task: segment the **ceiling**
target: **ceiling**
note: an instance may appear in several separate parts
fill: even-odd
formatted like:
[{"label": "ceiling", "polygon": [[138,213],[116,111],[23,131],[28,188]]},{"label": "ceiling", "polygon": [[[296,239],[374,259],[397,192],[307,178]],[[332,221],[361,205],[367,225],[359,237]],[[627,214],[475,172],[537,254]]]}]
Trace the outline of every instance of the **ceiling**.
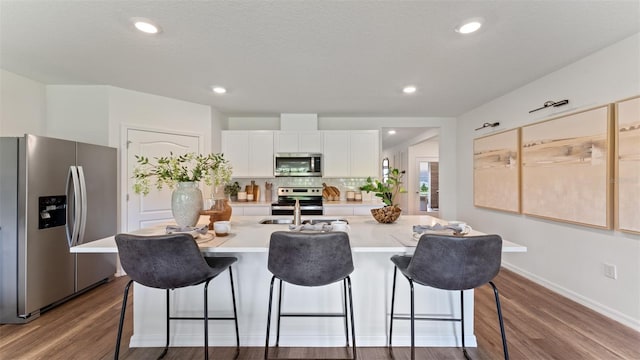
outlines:
[{"label": "ceiling", "polygon": [[[108,85],[209,105],[230,116],[271,116],[283,113],[316,113],[322,116],[457,116],[600,49],[640,31],[640,1],[272,1],[89,1],[1,1],[0,5],[0,67],[46,84],[75,84]],[[161,25],[162,33],[153,36],[137,32],[130,23],[132,17],[145,17]],[[460,22],[473,17],[484,17],[484,25],[476,34],[462,35],[453,30]],[[211,85],[224,85],[229,92],[222,96],[211,93]],[[416,85],[419,91],[412,95],[402,95],[401,88],[409,84]],[[549,99],[532,99],[534,107]]]}]

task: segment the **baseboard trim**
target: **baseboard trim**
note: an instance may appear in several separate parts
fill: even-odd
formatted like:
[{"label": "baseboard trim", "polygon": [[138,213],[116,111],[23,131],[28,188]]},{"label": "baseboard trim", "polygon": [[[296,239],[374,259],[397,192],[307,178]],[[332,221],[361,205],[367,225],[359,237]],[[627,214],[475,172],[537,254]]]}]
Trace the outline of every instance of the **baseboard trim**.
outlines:
[{"label": "baseboard trim", "polygon": [[[342,347],[346,345],[344,336],[281,336],[280,347]],[[458,336],[416,336],[416,347],[461,347],[461,341]],[[130,340],[129,347],[164,347],[165,341],[164,335],[154,335],[138,336],[134,334]],[[203,345],[205,338],[201,335],[179,335],[171,336],[170,347],[197,347]],[[356,343],[358,347],[382,347],[387,346],[388,340],[386,336],[356,336]],[[209,340],[209,346],[235,346],[235,335],[212,335]],[[264,336],[241,336],[240,343],[242,347],[264,347],[265,341]],[[394,336],[393,346],[410,346],[410,336]],[[465,336],[465,346],[470,347],[477,347],[477,341],[475,335]],[[272,337],[271,345],[275,344],[275,337]]]},{"label": "baseboard trim", "polygon": [[610,308],[604,305],[559,285],[549,281],[532,273],[507,262],[503,262],[502,266],[507,269],[512,271],[548,289],[572,300],[609,318],[633,329],[640,332],[640,321],[618,311]]}]

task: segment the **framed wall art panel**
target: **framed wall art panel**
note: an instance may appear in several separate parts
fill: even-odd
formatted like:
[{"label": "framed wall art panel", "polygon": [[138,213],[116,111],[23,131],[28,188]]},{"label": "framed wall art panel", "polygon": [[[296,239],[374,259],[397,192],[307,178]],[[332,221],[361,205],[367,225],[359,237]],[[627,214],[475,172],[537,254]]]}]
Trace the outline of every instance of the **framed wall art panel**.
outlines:
[{"label": "framed wall art panel", "polygon": [[616,116],[615,137],[616,141],[615,166],[615,220],[615,228],[621,231],[640,234],[640,96],[616,103]]},{"label": "framed wall art panel", "polygon": [[521,153],[522,157],[522,210],[524,214],[606,229],[612,229],[611,201],[613,189],[612,185],[613,131],[613,104],[602,106],[529,125],[522,127]]},{"label": "framed wall art panel", "polygon": [[474,139],[474,171],[473,175],[474,193],[474,206],[519,213],[520,209],[520,158],[519,154],[520,142],[520,129],[518,128]]}]

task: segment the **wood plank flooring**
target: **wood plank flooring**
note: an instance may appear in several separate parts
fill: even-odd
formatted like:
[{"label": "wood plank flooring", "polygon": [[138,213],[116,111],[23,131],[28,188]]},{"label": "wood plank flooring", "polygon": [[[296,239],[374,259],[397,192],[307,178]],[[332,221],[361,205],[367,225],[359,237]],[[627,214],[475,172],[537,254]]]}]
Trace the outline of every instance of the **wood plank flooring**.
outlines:
[{"label": "wood plank flooring", "polygon": [[[640,333],[635,331],[554,293],[503,268],[495,282],[500,291],[511,359],[630,359],[640,359]],[[0,360],[25,359],[112,359],[123,289],[128,278],[117,279],[43,314],[39,319],[24,325],[0,325]],[[468,350],[473,359],[502,359],[502,349],[493,296],[489,285],[476,290],[475,331],[479,346]],[[271,357],[294,359],[315,359],[346,358],[352,355],[343,348],[282,348],[270,350]],[[160,348],[128,348],[128,340],[132,333],[132,312],[128,310],[120,358],[125,360],[154,359],[162,352]],[[405,360],[410,358],[409,348],[404,347],[394,348],[390,354],[387,348],[362,347],[357,349],[359,358],[367,360]],[[456,348],[416,348],[416,359],[464,359],[461,350]],[[170,348],[165,359],[202,359],[204,350],[200,348]],[[236,358],[236,349],[213,347],[208,350],[212,359],[223,360]],[[263,348],[243,347],[237,355],[238,360],[263,359]]]}]

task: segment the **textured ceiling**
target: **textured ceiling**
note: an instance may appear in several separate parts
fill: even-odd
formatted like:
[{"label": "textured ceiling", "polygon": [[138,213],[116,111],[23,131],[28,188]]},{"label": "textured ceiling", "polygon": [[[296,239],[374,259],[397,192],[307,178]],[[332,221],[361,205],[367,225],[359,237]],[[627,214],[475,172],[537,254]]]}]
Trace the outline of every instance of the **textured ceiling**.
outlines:
[{"label": "textured ceiling", "polygon": [[[640,31],[640,2],[635,1],[143,1],[4,1],[0,2],[0,68],[49,84],[105,84],[210,105],[228,115],[275,115],[281,113],[317,113],[322,116],[456,116],[613,43]],[[145,17],[155,21],[164,29],[160,35],[150,36],[134,31],[130,21],[131,17]],[[452,30],[463,21],[473,17],[484,17],[485,25],[477,34],[462,36]],[[214,96],[209,89],[213,84],[226,86],[229,92],[223,96]],[[407,84],[418,85],[419,91],[411,96],[403,96],[400,89]],[[534,105],[549,100],[540,98]]]}]

